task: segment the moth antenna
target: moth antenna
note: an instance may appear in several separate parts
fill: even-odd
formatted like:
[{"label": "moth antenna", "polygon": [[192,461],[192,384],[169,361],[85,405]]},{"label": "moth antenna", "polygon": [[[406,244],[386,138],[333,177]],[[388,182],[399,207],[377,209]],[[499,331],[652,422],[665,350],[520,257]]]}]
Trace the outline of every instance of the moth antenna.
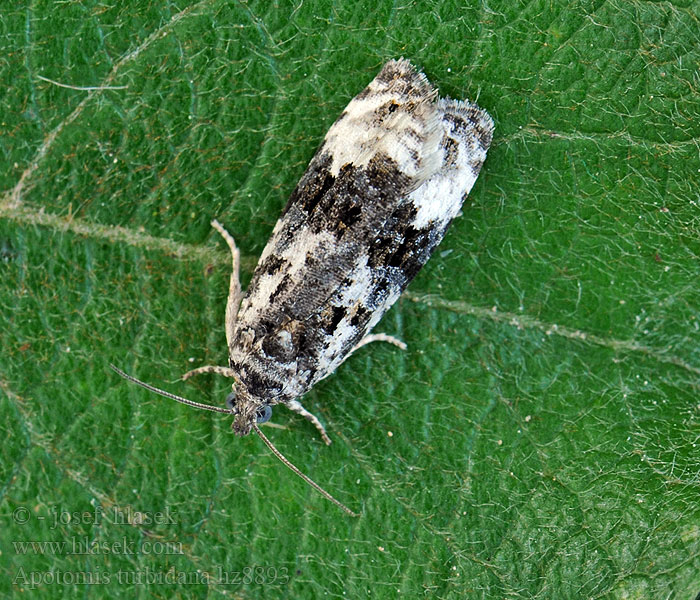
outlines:
[{"label": "moth antenna", "polygon": [[[258,426],[254,422],[253,427],[257,434],[279,460],[297,475],[321,494],[351,516],[356,517],[360,515],[352,511],[302,472],[285,457],[260,430]],[[110,368],[123,378],[144,388],[157,394],[195,408],[226,414],[232,414],[233,410],[213,406],[189,400],[153,386],[127,374],[112,364],[109,364]]]},{"label": "moth antenna", "polygon": [[257,424],[253,423],[253,428],[257,434],[279,460],[297,475],[316,490],[327,499],[332,502],[352,517],[359,517],[360,515],[352,511],[306,475],[303,473],[284,456],[261,431]]},{"label": "moth antenna", "polygon": [[209,405],[189,400],[171,393],[155,387],[127,374],[112,364],[109,364],[110,368],[123,378],[144,388],[157,394],[174,400],[180,403],[196,408],[213,412],[232,414],[234,410]]}]

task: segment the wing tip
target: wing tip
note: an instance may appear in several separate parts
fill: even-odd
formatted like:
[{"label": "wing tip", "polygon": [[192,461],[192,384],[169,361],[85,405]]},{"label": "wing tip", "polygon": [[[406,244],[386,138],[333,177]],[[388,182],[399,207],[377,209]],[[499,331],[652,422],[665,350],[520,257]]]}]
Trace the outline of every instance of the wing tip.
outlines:
[{"label": "wing tip", "polygon": [[446,97],[440,99],[438,103],[444,120],[444,115],[451,115],[465,122],[467,130],[473,133],[476,140],[485,152],[491,144],[495,127],[493,119],[486,110],[482,109],[475,103],[469,100],[456,100]]}]

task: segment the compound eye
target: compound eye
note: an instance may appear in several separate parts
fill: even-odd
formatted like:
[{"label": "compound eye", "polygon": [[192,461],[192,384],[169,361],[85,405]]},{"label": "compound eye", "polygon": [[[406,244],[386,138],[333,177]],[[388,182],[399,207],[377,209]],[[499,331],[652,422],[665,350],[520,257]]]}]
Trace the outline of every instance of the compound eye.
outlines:
[{"label": "compound eye", "polygon": [[271,418],[272,414],[272,408],[269,404],[264,406],[257,410],[256,418],[257,424],[261,424],[267,422]]},{"label": "compound eye", "polygon": [[236,396],[235,392],[230,392],[232,393],[229,393],[225,400],[225,404],[227,408],[232,409],[233,409],[235,404]]}]

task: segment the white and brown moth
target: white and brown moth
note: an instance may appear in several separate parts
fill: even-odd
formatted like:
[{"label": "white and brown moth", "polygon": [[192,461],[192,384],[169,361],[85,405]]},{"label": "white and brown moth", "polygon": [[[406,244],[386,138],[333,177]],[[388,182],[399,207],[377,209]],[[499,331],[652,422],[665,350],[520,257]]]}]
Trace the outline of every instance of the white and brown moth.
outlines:
[{"label": "white and brown moth", "polygon": [[440,98],[427,79],[405,59],[389,61],[370,84],[352,100],[327,133],[283,211],[260,258],[247,292],[242,296],[238,276],[239,255],[231,235],[216,221],[211,222],[232,249],[233,265],[225,322],[229,358],[227,366],[204,366],[184,374],[183,379],[199,373],[217,373],[233,379],[233,391],[226,399],[227,409],[190,401],[139,381],[112,367],[121,375],[157,393],[197,407],[233,415],[233,431],[242,437],[254,429],[285,464],[350,514],[354,514],[300,472],[278,453],[257,426],[270,418],[272,405],[282,404],[313,422],[327,445],[331,442],[321,422],[298,401],[314,384],[331,374],[355,349],[377,339],[405,346],[390,336],[369,333],[430,257],[476,180],[492,139],[493,123],[488,114],[470,102]]}]

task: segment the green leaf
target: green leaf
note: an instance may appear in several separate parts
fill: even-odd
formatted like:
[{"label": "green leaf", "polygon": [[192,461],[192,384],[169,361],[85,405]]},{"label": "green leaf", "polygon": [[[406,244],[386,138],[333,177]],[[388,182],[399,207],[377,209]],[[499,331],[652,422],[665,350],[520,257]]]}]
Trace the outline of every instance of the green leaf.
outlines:
[{"label": "green leaf", "polygon": [[[692,598],[700,589],[699,433],[700,303],[699,4],[682,0],[674,3],[529,3],[251,2],[147,3],[13,3],[0,15],[0,306],[0,407],[2,411],[0,589],[4,596],[186,597],[301,598]],[[283,454],[362,517],[350,519],[284,468],[256,438],[234,438],[227,418],[183,407],[128,384],[108,369],[110,361],[143,380],[194,400],[222,406],[229,383],[210,375],[182,384],[176,379],[189,368],[227,360],[223,321],[230,265],[226,247],[208,224],[214,216],[226,224],[242,249],[246,282],[284,203],[331,122],[388,59],[402,55],[419,64],[444,96],[476,99],[496,120],[494,144],[469,201],[435,256],[376,330],[401,337],[408,351],[377,343],[365,348],[305,397],[305,405],[326,423],[334,445],[325,447],[309,423],[279,406],[266,431]]]}]

